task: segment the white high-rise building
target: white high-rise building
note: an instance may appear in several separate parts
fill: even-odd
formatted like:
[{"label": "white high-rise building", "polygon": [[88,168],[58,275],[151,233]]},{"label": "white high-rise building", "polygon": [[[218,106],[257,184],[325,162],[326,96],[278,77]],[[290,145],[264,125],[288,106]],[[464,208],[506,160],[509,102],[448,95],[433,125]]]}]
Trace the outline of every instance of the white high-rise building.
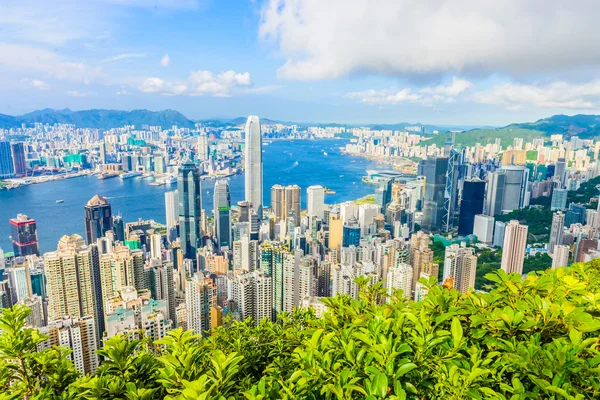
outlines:
[{"label": "white high-rise building", "polygon": [[307,188],[307,212],[309,216],[314,216],[318,218],[323,219],[324,215],[324,211],[325,205],[324,201],[325,197],[325,190],[322,186],[318,185],[314,185]]},{"label": "white high-rise building", "polygon": [[[280,291],[282,292],[282,305],[281,310],[287,312],[291,312],[296,305],[298,300],[297,294],[298,279],[300,272],[300,255],[296,255],[295,253],[285,253],[283,257],[283,271],[282,282],[276,282],[277,286],[281,285]],[[277,290],[275,292],[275,298],[279,301]],[[279,312],[278,307],[275,307],[275,312]]]},{"label": "white high-rise building", "polygon": [[257,269],[258,261],[258,241],[249,239],[248,235],[244,235],[238,241],[234,241],[233,246],[233,269],[234,273],[245,271],[246,272],[252,272]]},{"label": "white high-rise building", "polygon": [[210,310],[217,302],[217,289],[214,283],[210,278],[206,278],[202,273],[196,273],[192,278],[187,280],[185,294],[186,298],[187,320],[187,328],[194,330],[194,333],[206,335],[206,332],[210,330],[211,326],[211,315]]},{"label": "white high-rise building", "polygon": [[347,221],[353,217],[358,219],[358,206],[351,201],[347,201],[349,202],[345,202],[340,205],[340,216],[343,224],[346,224]]},{"label": "white high-rise building", "polygon": [[359,222],[361,230],[361,236],[369,234],[369,230],[370,226],[374,223],[375,218],[379,213],[380,210],[378,205],[372,204],[364,204],[359,206]]},{"label": "white high-rise building", "polygon": [[246,124],[245,133],[245,200],[251,202],[251,207],[255,210],[259,217],[262,217],[263,197],[263,174],[262,151],[261,128],[258,116],[249,116]]},{"label": "white high-rise building", "polygon": [[465,247],[465,243],[463,241],[461,245],[455,244],[446,247],[444,263],[444,273],[443,275],[444,281],[449,278],[452,278],[454,287],[461,293],[466,293],[469,289],[474,288],[476,274],[477,258],[474,254],[474,248]]},{"label": "white high-rise building", "polygon": [[165,192],[165,205],[166,217],[167,233],[174,227],[175,227],[179,217],[179,201],[178,190],[173,191]]},{"label": "white high-rise building", "polygon": [[273,299],[272,278],[266,275],[261,271],[253,271],[255,272],[244,274],[240,274],[229,280],[228,285],[228,294],[229,300],[233,301],[241,318],[244,320],[251,317],[256,325],[263,319],[271,320],[273,312]]},{"label": "white high-rise building", "polygon": [[151,258],[154,259],[161,260],[162,258],[162,235],[159,233],[155,233],[151,235],[150,236],[150,250]]},{"label": "white high-rise building", "polygon": [[508,273],[515,273],[522,274],[525,253],[528,233],[528,227],[525,225],[521,225],[517,220],[512,220],[506,225],[504,235],[503,252],[501,264],[502,269]]},{"label": "white high-rise building", "polygon": [[548,249],[550,253],[553,253],[556,246],[562,244],[562,240],[564,232],[564,227],[565,215],[560,211],[553,214],[550,235],[549,245]]},{"label": "white high-rise building", "polygon": [[481,243],[491,244],[493,240],[494,224],[494,217],[483,214],[475,215],[473,233],[478,239]]},{"label": "white high-rise building", "polygon": [[[412,290],[413,268],[409,265],[411,264],[401,263],[396,267],[388,268],[386,279],[385,277],[387,293],[392,294],[394,290],[399,289],[403,290],[403,296],[408,299],[412,298]],[[391,300],[391,296],[386,299],[389,303]]]},{"label": "white high-rise building", "polygon": [[96,325],[93,317],[88,316],[81,318],[76,318],[66,317],[52,321],[45,327],[39,329],[41,333],[47,335],[48,339],[41,344],[39,348],[46,348],[54,346],[59,346],[73,350],[67,357],[72,360],[77,370],[83,374],[94,374],[98,365],[98,359],[95,351],[98,349],[96,337]]},{"label": "white high-rise building", "polygon": [[567,245],[555,245],[554,250],[552,264],[552,268],[564,267],[568,266],[570,250],[570,247]]},{"label": "white high-rise building", "polygon": [[198,138],[198,154],[197,156],[198,160],[203,161],[207,161],[209,158],[209,153],[208,138],[203,132]]}]

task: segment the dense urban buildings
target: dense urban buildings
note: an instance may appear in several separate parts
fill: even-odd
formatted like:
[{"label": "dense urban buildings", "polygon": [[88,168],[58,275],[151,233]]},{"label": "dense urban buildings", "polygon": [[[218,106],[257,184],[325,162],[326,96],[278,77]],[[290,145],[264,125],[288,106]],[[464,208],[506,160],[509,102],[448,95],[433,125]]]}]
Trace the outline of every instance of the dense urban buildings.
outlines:
[{"label": "dense urban buildings", "polygon": [[[286,180],[263,188],[262,153],[273,145],[270,138],[283,130],[295,138],[303,132],[297,127],[263,125],[252,115],[243,126],[220,131],[198,126],[194,129],[124,128],[89,134],[81,141],[68,126],[51,132],[65,142],[74,141],[83,150],[54,156],[45,153],[43,162],[70,170],[93,171],[94,179],[136,179],[150,186],[165,186],[164,204],[158,204],[162,222],[113,214],[113,207],[101,192],[84,204],[84,233],[65,232],[53,251],[41,254],[38,236],[45,226],[22,214],[8,221],[14,251],[0,251],[0,302],[4,307],[22,303],[33,309],[27,323],[50,333],[49,346],[58,343],[73,349],[72,358],[80,372],[92,372],[99,362],[89,350],[101,347],[104,340],[118,334],[159,338],[177,326],[204,336],[225,321],[251,318],[255,325],[265,318],[274,321],[298,307],[312,307],[318,316],[328,311],[322,298],[339,295],[359,298],[358,277],[371,284],[379,283],[386,293],[381,302],[391,301],[398,293],[408,300],[421,300],[435,282],[462,292],[487,289],[481,284],[483,271],[493,264],[507,272],[522,274],[527,263],[542,255],[548,267],[556,268],[599,257],[600,201],[574,197],[573,191],[600,175],[597,156],[579,153],[584,146],[591,153],[600,151],[593,141],[577,142],[577,150],[561,135],[552,135],[550,148],[542,140],[529,143],[515,139],[511,146],[502,146],[499,140],[463,147],[449,136],[443,146],[428,144],[429,139],[412,130],[400,131],[330,128],[308,128],[311,138],[350,133],[354,139],[337,148],[319,151],[320,157],[330,157],[334,150],[346,155],[395,160],[388,168],[366,171],[363,181],[372,195],[335,204],[327,199],[333,192],[316,174],[308,185]],[[13,188],[26,184],[28,174],[40,179],[34,144],[0,140],[0,169]],[[245,167],[244,190],[235,190],[233,176]],[[547,218],[547,226],[538,227],[530,215]],[[485,268],[477,264],[483,255]]]}]

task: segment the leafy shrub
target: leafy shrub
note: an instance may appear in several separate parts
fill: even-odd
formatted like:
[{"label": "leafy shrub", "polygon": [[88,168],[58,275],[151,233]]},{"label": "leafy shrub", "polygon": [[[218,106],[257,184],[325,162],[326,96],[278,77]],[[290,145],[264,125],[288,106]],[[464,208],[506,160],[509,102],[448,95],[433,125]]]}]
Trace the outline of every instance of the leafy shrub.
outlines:
[{"label": "leafy shrub", "polygon": [[600,260],[527,276],[523,281],[517,274],[508,275],[501,270],[485,276],[494,286],[489,293],[460,293],[435,285],[435,278],[428,282],[429,292],[424,300],[416,303],[404,300],[400,293],[395,293],[391,302],[382,304],[385,294],[380,284],[368,286],[361,280],[360,299],[354,300],[346,296],[324,299],[329,310],[319,319],[310,311],[297,310],[275,323],[264,321],[255,327],[251,321],[228,322],[206,339],[177,328],[156,343],[117,336],[106,341],[100,353],[105,359],[94,376],[79,377],[61,349],[34,350],[42,337],[34,330],[22,327],[28,311],[21,307],[4,310],[0,319],[0,399],[33,398],[82,399],[268,399],[272,398],[295,399],[595,399],[600,398]]}]

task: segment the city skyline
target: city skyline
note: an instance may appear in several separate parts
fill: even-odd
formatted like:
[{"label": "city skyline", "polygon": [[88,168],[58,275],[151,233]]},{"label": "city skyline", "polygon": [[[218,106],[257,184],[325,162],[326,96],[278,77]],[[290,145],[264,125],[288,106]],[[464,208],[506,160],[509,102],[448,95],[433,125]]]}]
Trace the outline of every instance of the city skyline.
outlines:
[{"label": "city skyline", "polygon": [[[537,6],[512,1],[500,10],[490,4],[459,1],[451,7],[410,7],[404,1],[384,1],[375,8],[360,0],[349,10],[342,1],[318,2],[279,0],[217,2],[212,0],[156,1],[124,0],[96,0],[84,3],[64,0],[50,4],[36,0],[0,5],[0,54],[0,113],[16,115],[48,107],[53,108],[176,109],[194,119],[257,114],[268,118],[295,121],[358,123],[418,122],[441,125],[503,125],[534,120],[554,114],[599,113],[600,88],[597,71],[600,58],[593,34],[595,2],[575,4],[567,12],[553,3],[536,1]],[[369,28],[376,22],[386,29],[380,31]],[[354,43],[356,47],[348,54],[346,43]],[[404,23],[396,25],[398,14]]]}]

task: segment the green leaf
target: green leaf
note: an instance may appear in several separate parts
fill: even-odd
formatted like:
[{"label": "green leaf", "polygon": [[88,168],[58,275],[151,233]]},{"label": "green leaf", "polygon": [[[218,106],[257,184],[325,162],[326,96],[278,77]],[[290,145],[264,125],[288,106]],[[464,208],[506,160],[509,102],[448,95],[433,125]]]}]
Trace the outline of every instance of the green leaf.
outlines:
[{"label": "green leaf", "polygon": [[452,318],[451,328],[451,332],[455,348],[459,347],[460,344],[463,337],[463,330],[460,321],[457,317]]},{"label": "green leaf", "polygon": [[378,373],[373,377],[370,390],[370,394],[375,396],[379,398],[385,398],[387,393],[388,387],[388,380],[386,375],[382,373]]}]

